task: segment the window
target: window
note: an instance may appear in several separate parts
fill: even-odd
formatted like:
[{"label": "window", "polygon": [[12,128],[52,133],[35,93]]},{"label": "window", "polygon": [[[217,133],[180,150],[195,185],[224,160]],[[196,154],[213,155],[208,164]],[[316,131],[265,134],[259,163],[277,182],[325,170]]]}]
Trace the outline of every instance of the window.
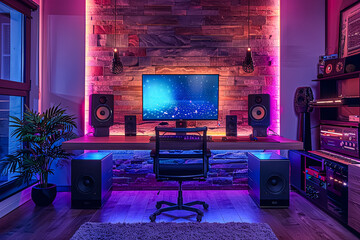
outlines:
[{"label": "window", "polygon": [[[22,147],[22,143],[17,141],[17,139],[11,136],[12,128],[8,125],[10,125],[9,120],[10,120],[9,116],[15,116],[21,119],[24,105],[23,101],[23,97],[15,96],[0,95],[0,158],[4,157],[8,154],[12,153]],[[12,179],[12,173],[7,175],[0,175],[0,186]]]},{"label": "window", "polygon": [[0,3],[0,66],[0,78],[4,80],[8,80],[18,82],[23,82],[23,65],[24,60],[23,56],[24,42],[24,14],[21,13],[9,7],[3,3]]},{"label": "window", "polygon": [[[11,136],[12,130],[9,116],[14,116],[22,118],[23,111],[26,103],[28,105],[30,88],[30,70],[31,16],[31,11],[38,7],[28,0],[20,0],[16,1],[6,0],[0,0],[0,159],[22,147],[23,143],[17,141],[17,139]],[[0,175],[0,201],[12,194],[27,186],[18,186],[13,180],[13,174],[9,173],[6,175]]]}]

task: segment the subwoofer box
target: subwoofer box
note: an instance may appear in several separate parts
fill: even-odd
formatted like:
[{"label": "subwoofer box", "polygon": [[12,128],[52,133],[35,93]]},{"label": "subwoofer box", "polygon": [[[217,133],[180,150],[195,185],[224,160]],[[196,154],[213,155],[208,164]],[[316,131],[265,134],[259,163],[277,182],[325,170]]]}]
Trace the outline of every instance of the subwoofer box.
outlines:
[{"label": "subwoofer box", "polygon": [[287,208],[289,205],[289,195],[290,191],[289,180],[289,160],[272,152],[254,152],[248,154],[248,176],[249,194],[257,205],[261,208]]},{"label": "subwoofer box", "polygon": [[111,192],[112,182],[112,167],[113,169],[112,153],[100,152],[92,152],[88,153],[85,153],[71,160],[71,208],[77,208],[81,209],[86,208],[100,208],[109,196]]}]

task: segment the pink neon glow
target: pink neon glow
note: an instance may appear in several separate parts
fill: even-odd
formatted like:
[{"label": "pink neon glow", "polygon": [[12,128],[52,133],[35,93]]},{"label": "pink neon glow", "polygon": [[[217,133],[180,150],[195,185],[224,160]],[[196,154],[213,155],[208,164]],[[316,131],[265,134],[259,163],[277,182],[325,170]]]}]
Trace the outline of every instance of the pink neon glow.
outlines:
[{"label": "pink neon glow", "polygon": [[[273,38],[275,42],[273,47],[277,49],[276,52],[272,57],[273,67],[273,71],[276,73],[269,75],[275,78],[274,84],[267,88],[266,94],[267,92],[272,96],[271,101],[271,122],[270,129],[276,133],[280,135],[280,0],[277,0],[274,5],[276,6],[275,10],[278,14],[275,16],[278,17],[277,26],[274,26],[274,34],[272,34]],[[92,131],[92,127],[89,124],[89,97],[92,92],[91,83],[91,78],[90,73],[89,66],[91,66],[89,52],[89,36],[92,30],[91,25],[91,17],[88,13],[89,11],[88,9],[93,1],[86,1],[86,40],[85,53],[86,57],[85,66],[85,84],[84,119],[84,133],[87,134]],[[123,134],[123,126],[119,128],[119,126],[114,126],[111,133],[112,135],[117,134]],[[250,133],[250,129],[251,128],[247,129],[248,126],[242,126],[244,131],[240,131],[240,135],[245,133],[246,135]],[[225,133],[223,129],[222,132],[215,132],[211,135],[224,135]],[[142,133],[147,135],[147,132]]]},{"label": "pink neon glow", "polygon": [[88,40],[90,33],[91,29],[90,28],[90,18],[88,14],[88,9],[89,5],[87,0],[85,3],[86,19],[86,28],[85,35],[86,33],[85,40],[85,88],[85,92],[84,109],[85,113],[84,120],[84,135],[88,134],[91,127],[89,122],[89,96],[91,93],[89,89],[88,76],[89,76],[88,61],[87,62],[88,56],[88,46],[89,40]]},{"label": "pink neon glow", "polygon": [[280,43],[280,23],[281,25],[280,18],[281,13],[280,10],[280,0],[278,0],[276,4],[277,4],[278,10],[278,22],[277,26],[278,31],[276,31],[277,41],[276,45],[278,49],[277,54],[277,59],[278,63],[277,72],[276,91],[276,96],[275,101],[276,107],[273,112],[275,112],[275,118],[274,118],[276,122],[275,123],[274,130],[279,136],[280,134],[280,88]]},{"label": "pink neon glow", "polygon": [[40,112],[42,112],[42,97],[43,77],[43,67],[42,69],[43,61],[43,18],[44,13],[43,10],[43,0],[38,1],[36,2],[40,2],[39,7],[39,91],[38,110]]}]

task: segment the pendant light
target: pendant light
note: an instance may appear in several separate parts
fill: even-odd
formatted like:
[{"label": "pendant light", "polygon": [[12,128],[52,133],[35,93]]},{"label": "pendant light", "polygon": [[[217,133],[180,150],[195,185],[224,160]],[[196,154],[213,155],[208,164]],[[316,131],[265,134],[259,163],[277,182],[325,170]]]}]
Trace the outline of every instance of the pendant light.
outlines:
[{"label": "pendant light", "polygon": [[254,70],[254,65],[252,57],[252,54],[250,46],[250,0],[248,0],[248,48],[247,48],[245,60],[244,60],[242,65],[243,69],[246,73],[252,73]]},{"label": "pendant light", "polygon": [[114,33],[115,45],[113,52],[113,58],[111,68],[111,72],[114,74],[118,74],[123,72],[123,65],[120,59],[119,53],[117,48],[116,47],[117,42],[116,39],[116,28],[117,22],[116,24],[117,9],[116,4],[117,6],[117,1],[115,0],[115,15],[114,13],[115,19],[115,35]]}]

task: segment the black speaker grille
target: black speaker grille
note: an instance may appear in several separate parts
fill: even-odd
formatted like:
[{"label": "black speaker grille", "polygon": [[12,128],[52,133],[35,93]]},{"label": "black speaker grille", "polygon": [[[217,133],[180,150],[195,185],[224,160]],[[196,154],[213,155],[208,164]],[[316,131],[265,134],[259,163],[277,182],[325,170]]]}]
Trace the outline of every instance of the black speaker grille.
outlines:
[{"label": "black speaker grille", "polygon": [[295,111],[298,113],[311,112],[312,110],[312,108],[310,106],[310,102],[314,100],[312,89],[309,87],[299,87],[298,89],[297,87],[295,94],[294,103]]},{"label": "black speaker grille", "polygon": [[80,192],[88,194],[91,193],[93,193],[95,188],[95,181],[93,177],[89,176],[83,176],[79,178],[78,179],[76,185]]},{"label": "black speaker grille", "polygon": [[226,136],[237,136],[237,115],[227,115],[226,118]]},{"label": "black speaker grille", "polygon": [[136,128],[137,130],[136,121],[136,116],[134,115],[126,115],[125,118],[125,135],[128,136],[136,136]]},{"label": "black speaker grille", "polygon": [[283,177],[278,175],[272,175],[267,179],[266,186],[267,190],[273,194],[281,194],[285,187],[285,181]]}]

